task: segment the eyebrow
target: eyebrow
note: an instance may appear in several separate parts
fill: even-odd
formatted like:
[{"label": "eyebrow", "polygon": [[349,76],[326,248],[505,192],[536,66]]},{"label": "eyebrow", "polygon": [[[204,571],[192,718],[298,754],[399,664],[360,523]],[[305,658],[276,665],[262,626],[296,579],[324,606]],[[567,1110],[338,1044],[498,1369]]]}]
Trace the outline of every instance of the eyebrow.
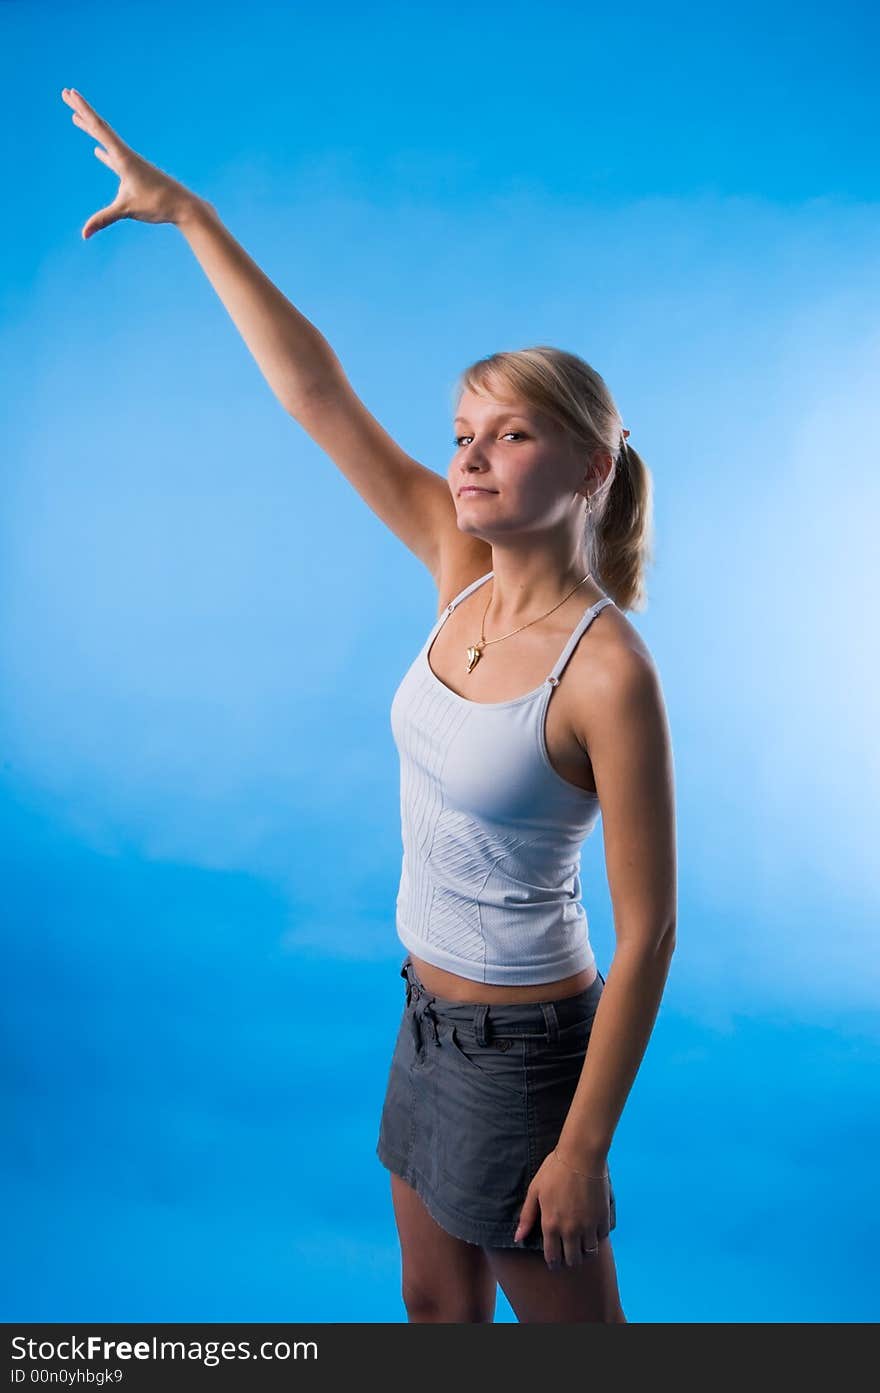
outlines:
[{"label": "eyebrow", "polygon": [[[500,411],[489,418],[489,423],[503,419],[517,418],[523,420],[529,420],[526,414],[513,409],[506,411]],[[469,424],[467,418],[460,416],[456,416],[452,424]]]}]

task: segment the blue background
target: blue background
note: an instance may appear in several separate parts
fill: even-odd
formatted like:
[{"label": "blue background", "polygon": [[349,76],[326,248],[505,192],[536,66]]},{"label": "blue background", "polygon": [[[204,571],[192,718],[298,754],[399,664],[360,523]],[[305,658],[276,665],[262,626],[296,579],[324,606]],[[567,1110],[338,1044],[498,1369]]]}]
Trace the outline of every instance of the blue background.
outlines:
[{"label": "blue background", "polygon": [[[613,1242],[629,1321],[865,1321],[877,1319],[878,988],[876,552],[880,254],[876,144],[877,11],[861,5],[743,4],[719,16],[687,6],[441,5],[3,5],[6,207],[0,230],[5,441],[0,516],[0,827],[3,885],[3,1208],[9,1232],[1,1316],[8,1321],[405,1321],[388,1174],[373,1153],[402,992],[393,913],[400,859],[397,763],[387,715],[392,693],[435,618],[434,583],[274,398],[178,230],[124,221],[83,242],[80,228],[117,188],[59,94],[74,85],[133,147],[206,197],[262,268],[329,338],[365,403],[411,454],[444,473],[452,448],[450,389],[465,364],[490,351],[548,341],[580,353],[604,374],[655,480],[657,545],[646,612],[632,615],[661,669],[673,735],[679,824],[679,944],[657,1025],[610,1152],[619,1216]],[[614,948],[599,829],[583,850],[584,898],[603,972]]]}]

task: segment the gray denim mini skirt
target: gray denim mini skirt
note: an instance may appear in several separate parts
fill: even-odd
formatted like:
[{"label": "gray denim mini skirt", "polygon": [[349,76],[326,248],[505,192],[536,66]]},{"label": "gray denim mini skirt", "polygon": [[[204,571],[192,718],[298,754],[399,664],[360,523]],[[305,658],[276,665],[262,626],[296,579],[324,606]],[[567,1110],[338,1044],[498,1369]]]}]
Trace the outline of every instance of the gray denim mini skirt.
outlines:
[{"label": "gray denim mini skirt", "polygon": [[[412,1185],[437,1223],[453,1236],[480,1246],[544,1250],[540,1216],[518,1244],[513,1240],[527,1191],[539,1167],[556,1144],[578,1084],[594,1017],[605,984],[601,972],[585,991],[561,1000],[524,1003],[484,1004],[453,1002],[427,992],[407,955],[399,971],[406,983],[405,1005],[392,1056],[382,1111],[376,1154],[383,1165]],[[615,1200],[609,1172],[610,1230],[616,1226]]]}]

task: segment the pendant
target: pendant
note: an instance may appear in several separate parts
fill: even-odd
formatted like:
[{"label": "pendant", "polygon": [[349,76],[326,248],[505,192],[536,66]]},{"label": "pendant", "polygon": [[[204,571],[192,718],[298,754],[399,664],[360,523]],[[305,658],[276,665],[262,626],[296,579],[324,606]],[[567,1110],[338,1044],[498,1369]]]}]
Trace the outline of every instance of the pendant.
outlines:
[{"label": "pendant", "polygon": [[467,664],[467,672],[470,673],[479,661],[482,655],[482,649],[477,645],[473,646],[469,646],[467,650],[468,661]]}]

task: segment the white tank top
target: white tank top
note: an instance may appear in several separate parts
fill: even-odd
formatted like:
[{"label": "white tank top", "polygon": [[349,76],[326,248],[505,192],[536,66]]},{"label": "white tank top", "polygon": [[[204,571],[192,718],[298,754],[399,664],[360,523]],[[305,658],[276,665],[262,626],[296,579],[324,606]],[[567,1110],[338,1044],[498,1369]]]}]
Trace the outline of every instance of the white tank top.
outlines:
[{"label": "white tank top", "polygon": [[440,614],[422,648],[396,690],[391,706],[391,727],[400,758],[400,798],[403,859],[396,909],[396,933],[406,949],[425,961],[480,983],[532,984],[562,979],[595,963],[581,898],[580,861],[582,844],[599,818],[599,797],[570,783],[549,763],[543,723],[550,698],[579,639],[600,609],[613,602],[607,595],[585,610],[547,679],[535,690],[502,702],[474,702],[450,690],[434,673],[427,658],[434,639],[453,608],[493,575],[491,571],[466,586]]}]

